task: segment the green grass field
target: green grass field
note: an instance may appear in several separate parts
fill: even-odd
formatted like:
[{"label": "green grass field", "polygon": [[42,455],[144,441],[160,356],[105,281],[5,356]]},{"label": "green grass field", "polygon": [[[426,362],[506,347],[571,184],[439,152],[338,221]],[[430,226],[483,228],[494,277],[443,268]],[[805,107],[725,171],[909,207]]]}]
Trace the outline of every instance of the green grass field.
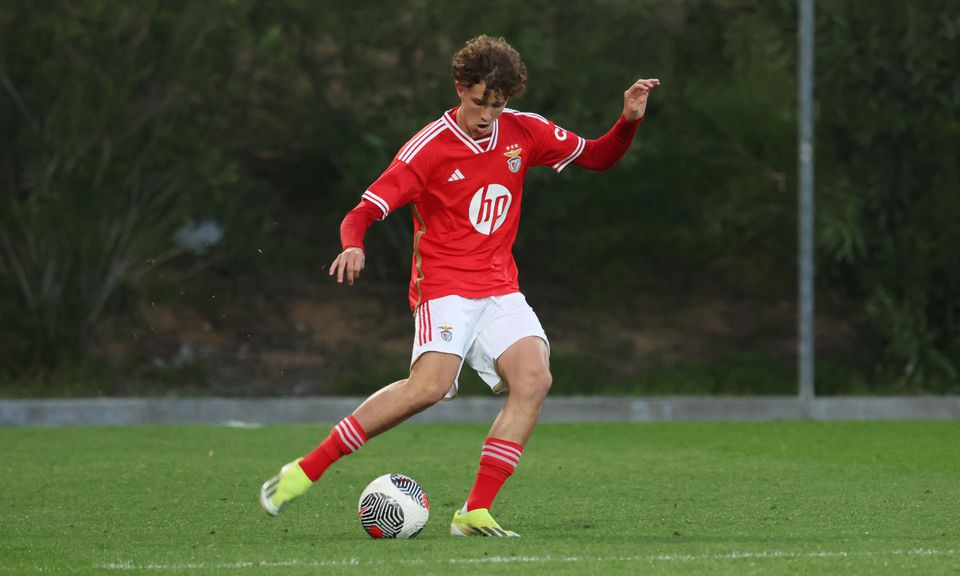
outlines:
[{"label": "green grass field", "polygon": [[[518,469],[492,510],[504,526],[522,533],[520,540],[458,539],[448,535],[450,517],[469,491],[486,425],[403,425],[339,462],[308,495],[276,518],[265,516],[255,501],[259,485],[283,463],[308,450],[326,435],[327,426],[273,426],[251,429],[205,426],[43,429],[0,429],[0,481],[7,490],[0,518],[0,574],[64,573],[69,574],[594,574],[945,574],[960,571],[960,422],[774,423],[713,423],[541,425],[528,447]],[[406,541],[375,541],[364,534],[356,517],[357,498],[368,481],[385,472],[403,472],[417,479],[430,495],[432,518],[419,538]]]}]

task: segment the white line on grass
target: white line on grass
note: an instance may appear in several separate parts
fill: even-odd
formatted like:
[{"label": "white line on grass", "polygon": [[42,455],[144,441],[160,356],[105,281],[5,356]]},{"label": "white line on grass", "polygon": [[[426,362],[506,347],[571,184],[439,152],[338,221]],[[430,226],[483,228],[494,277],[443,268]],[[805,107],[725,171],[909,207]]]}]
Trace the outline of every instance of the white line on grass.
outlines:
[{"label": "white line on grass", "polygon": [[394,560],[364,560],[357,558],[349,558],[341,560],[308,560],[262,561],[224,563],[140,564],[129,562],[111,563],[96,565],[96,569],[119,571],[148,571],[152,570],[177,571],[225,569],[272,568],[296,567],[309,568],[348,566],[422,565],[488,564],[515,563],[567,563],[590,562],[683,562],[754,559],[841,558],[855,557],[916,556],[955,556],[957,551],[951,549],[945,550],[918,548],[914,549],[868,552],[826,551],[798,552],[778,551],[735,551],[717,554],[683,555],[613,556],[609,557],[595,556],[498,556],[441,560],[400,559]]}]

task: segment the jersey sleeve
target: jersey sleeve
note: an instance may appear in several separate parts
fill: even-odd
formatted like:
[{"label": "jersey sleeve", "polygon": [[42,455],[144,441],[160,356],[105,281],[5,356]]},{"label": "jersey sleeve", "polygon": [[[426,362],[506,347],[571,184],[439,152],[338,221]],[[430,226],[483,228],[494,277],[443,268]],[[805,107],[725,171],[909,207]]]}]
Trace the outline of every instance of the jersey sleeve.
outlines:
[{"label": "jersey sleeve", "polygon": [[598,139],[587,139],[581,153],[575,160],[575,164],[592,170],[605,171],[616,165],[626,152],[634,138],[642,118],[632,121],[628,121],[621,115],[611,129]]},{"label": "jersey sleeve", "polygon": [[362,196],[362,200],[369,202],[378,208],[381,213],[380,221],[384,219],[394,210],[416,199],[424,188],[422,178],[417,169],[399,158],[395,158],[389,166],[376,181],[369,186]]},{"label": "jersey sleeve", "polygon": [[366,231],[375,220],[383,220],[394,210],[416,199],[424,189],[423,165],[414,166],[410,163],[412,156],[406,153],[427,128],[402,147],[388,167],[367,189],[362,195],[360,203],[346,215],[341,224],[341,241],[343,248],[356,247],[363,249],[363,241]]},{"label": "jersey sleeve", "polygon": [[532,165],[550,165],[555,171],[560,172],[568,165],[579,157],[583,150],[585,141],[582,137],[557,125],[552,121],[533,113],[517,113],[535,141],[534,152],[532,158]]}]

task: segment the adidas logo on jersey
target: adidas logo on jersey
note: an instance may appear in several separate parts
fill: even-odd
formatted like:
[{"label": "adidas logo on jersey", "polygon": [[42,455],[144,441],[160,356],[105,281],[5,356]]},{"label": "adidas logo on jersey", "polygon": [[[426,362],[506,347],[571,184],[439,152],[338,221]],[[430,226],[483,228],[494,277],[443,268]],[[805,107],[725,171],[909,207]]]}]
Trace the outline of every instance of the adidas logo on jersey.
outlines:
[{"label": "adidas logo on jersey", "polygon": [[448,183],[449,182],[457,181],[465,179],[465,176],[461,173],[459,169],[456,169],[451,175],[448,179]]}]

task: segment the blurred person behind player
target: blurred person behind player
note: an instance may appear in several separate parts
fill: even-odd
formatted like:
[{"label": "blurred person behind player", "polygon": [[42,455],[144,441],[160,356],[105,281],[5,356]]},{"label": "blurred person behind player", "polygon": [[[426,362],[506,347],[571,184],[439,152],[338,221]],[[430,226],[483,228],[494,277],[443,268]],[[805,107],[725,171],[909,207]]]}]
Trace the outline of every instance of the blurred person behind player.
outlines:
[{"label": "blurred person behind player", "polygon": [[660,81],[640,78],[625,91],[622,113],[611,129],[599,139],[586,140],[539,115],[505,108],[508,101],[524,93],[528,75],[519,54],[503,39],[481,36],[471,39],[452,59],[458,105],[442,114],[408,141],[341,223],[342,251],[332,263],[329,275],[352,286],[366,263],[363,239],[368,226],[406,204],[413,203],[413,251],[409,301],[416,321],[410,376],[381,388],[338,424],[314,451],[285,465],[261,487],[260,503],[269,514],[276,515],[291,501],[304,493],[336,460],[361,448],[367,441],[440,401],[456,395],[459,372],[466,361],[496,393],[507,391],[507,397],[482,446],[478,474],[464,506],[454,514],[450,533],[461,536],[518,536],[497,524],[489,512],[495,497],[516,466],[535,425],[551,383],[548,340],[537,317],[519,289],[517,268],[511,251],[519,225],[523,181],[529,167],[547,165],[559,172],[572,163],[592,170],[606,170],[615,165],[628,148],[643,117],[649,93]]}]

